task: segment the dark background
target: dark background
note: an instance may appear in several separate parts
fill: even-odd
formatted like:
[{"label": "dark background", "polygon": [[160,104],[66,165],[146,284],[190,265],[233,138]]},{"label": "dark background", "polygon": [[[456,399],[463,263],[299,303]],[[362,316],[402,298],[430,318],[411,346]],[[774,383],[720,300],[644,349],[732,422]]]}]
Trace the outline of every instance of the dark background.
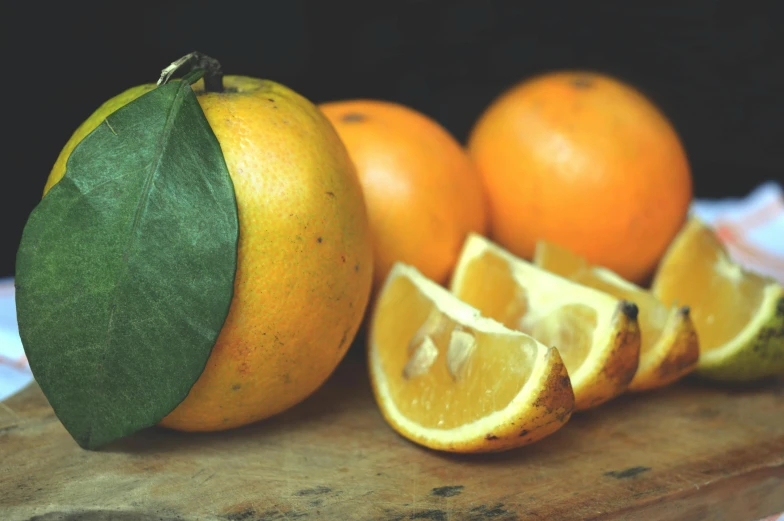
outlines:
[{"label": "dark background", "polygon": [[554,68],[586,68],[610,73],[638,87],[656,102],[674,123],[690,156],[697,197],[742,196],[763,180],[784,180],[784,2],[696,1],[672,2],[455,1],[437,2],[407,0],[354,2],[287,0],[243,2],[189,1],[78,3],[6,2],[2,12],[3,72],[2,80],[3,170],[0,186],[0,277],[12,275],[15,254],[26,218],[39,199],[52,163],[74,129],[102,102],[134,84],[156,81],[162,67],[196,49],[220,60],[225,72],[274,79],[317,102],[357,96],[399,101],[432,116],[463,142],[476,116],[504,89],[528,76]]}]

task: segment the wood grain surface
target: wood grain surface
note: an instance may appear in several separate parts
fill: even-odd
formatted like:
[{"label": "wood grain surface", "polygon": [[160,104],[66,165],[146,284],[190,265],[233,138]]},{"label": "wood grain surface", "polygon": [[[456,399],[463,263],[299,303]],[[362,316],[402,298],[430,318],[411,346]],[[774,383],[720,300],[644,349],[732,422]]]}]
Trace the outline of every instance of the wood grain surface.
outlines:
[{"label": "wood grain surface", "polygon": [[0,520],[212,521],[351,520],[404,521],[612,519],[647,520],[755,520],[784,510],[784,381],[776,380],[745,388],[722,388],[690,380],[656,392],[624,396],[599,408],[576,415],[561,431],[529,447],[487,456],[458,456],[428,451],[401,438],[388,427],[377,410],[371,394],[362,353],[354,347],[328,383],[304,403],[268,421],[223,433],[185,434],[153,427],[94,453],[80,449],[61,426],[36,384],[0,404]]}]

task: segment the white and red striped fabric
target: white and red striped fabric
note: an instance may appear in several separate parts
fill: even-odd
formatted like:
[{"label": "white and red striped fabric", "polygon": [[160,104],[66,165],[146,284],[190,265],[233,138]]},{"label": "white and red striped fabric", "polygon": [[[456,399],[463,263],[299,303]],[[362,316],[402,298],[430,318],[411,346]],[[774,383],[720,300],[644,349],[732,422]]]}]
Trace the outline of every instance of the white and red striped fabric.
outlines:
[{"label": "white and red striped fabric", "polygon": [[713,227],[733,258],[744,266],[774,278],[784,285],[784,191],[780,185],[770,182],[759,187],[746,197],[742,199],[711,201],[696,201],[692,208],[693,213]]},{"label": "white and red striped fabric", "polygon": [[33,379],[19,338],[16,320],[13,279],[0,279],[0,401],[23,387]]}]

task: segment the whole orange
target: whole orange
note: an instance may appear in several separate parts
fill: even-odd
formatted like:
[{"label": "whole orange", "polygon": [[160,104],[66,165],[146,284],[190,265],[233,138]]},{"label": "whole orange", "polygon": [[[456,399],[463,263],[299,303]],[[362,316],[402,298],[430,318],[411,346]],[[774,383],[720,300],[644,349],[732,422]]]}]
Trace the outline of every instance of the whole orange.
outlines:
[{"label": "whole orange", "polygon": [[[238,262],[230,310],[205,368],[184,401],[162,420],[161,425],[184,431],[213,431],[239,426],[269,417],[303,400],[326,380],[346,353],[360,325],[369,297],[372,280],[372,253],[369,230],[361,187],[350,159],[337,133],[316,106],[299,94],[275,82],[240,76],[223,76],[224,91],[207,93],[201,80],[192,87],[222,150],[234,186],[239,218]],[[111,113],[155,87],[144,85],[130,89],[105,103],[76,131],[61,153],[49,177],[45,192],[65,175],[67,158],[78,143]]]},{"label": "whole orange", "polygon": [[692,195],[691,172],[684,148],[672,125],[658,108],[640,92],[617,79],[593,72],[561,71],[541,75],[515,85],[492,102],[472,129],[468,145],[470,153],[483,177],[489,199],[491,234],[495,240],[519,256],[531,258],[537,241],[541,239],[560,244],[584,256],[592,263],[610,268],[627,279],[641,283],[649,276],[676,233],[685,221]]},{"label": "whole orange", "polygon": [[417,267],[427,277],[440,283],[446,283],[468,232],[484,233],[486,229],[486,202],[480,178],[466,151],[449,132],[432,119],[410,108],[396,103],[374,100],[349,100],[319,105],[338,131],[356,167],[365,197],[373,242],[375,285],[379,287],[397,260]]}]

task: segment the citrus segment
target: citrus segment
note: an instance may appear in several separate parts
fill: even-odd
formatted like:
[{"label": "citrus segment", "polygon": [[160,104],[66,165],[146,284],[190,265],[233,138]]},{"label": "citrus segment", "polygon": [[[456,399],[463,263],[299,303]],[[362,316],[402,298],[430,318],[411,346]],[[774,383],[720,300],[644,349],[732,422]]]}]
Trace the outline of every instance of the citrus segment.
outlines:
[{"label": "citrus segment", "polygon": [[457,297],[509,328],[526,332],[546,345],[557,347],[570,374],[578,410],[596,406],[624,392],[632,379],[638,366],[640,338],[635,305],[545,271],[528,262],[518,258],[487,239],[472,233],[467,240],[458,262],[450,288]]},{"label": "citrus segment", "polygon": [[691,218],[670,246],[657,271],[652,287],[653,294],[666,304],[688,305],[700,340],[700,355],[697,372],[703,376],[719,380],[736,381],[748,381],[784,372],[784,290],[775,280],[746,270],[731,260],[723,246],[710,228],[696,218]]},{"label": "citrus segment", "polygon": [[375,398],[387,422],[404,437],[430,448],[455,452],[482,452],[503,450],[531,443],[555,431],[569,419],[574,403],[574,397],[568,374],[557,350],[547,347],[521,332],[509,330],[500,324],[485,317],[411,266],[396,262],[381,290],[371,321],[368,347],[370,372]]},{"label": "citrus segment", "polygon": [[618,298],[634,302],[639,309],[638,322],[641,334],[640,359],[639,366],[629,386],[630,391],[642,391],[664,386],[676,381],[692,371],[696,367],[699,355],[699,342],[688,307],[667,307],[646,290],[624,279],[606,268],[590,265],[587,260],[568,249],[550,242],[540,241],[537,245],[534,257],[535,264],[542,268],[583,285],[594,288]]}]

